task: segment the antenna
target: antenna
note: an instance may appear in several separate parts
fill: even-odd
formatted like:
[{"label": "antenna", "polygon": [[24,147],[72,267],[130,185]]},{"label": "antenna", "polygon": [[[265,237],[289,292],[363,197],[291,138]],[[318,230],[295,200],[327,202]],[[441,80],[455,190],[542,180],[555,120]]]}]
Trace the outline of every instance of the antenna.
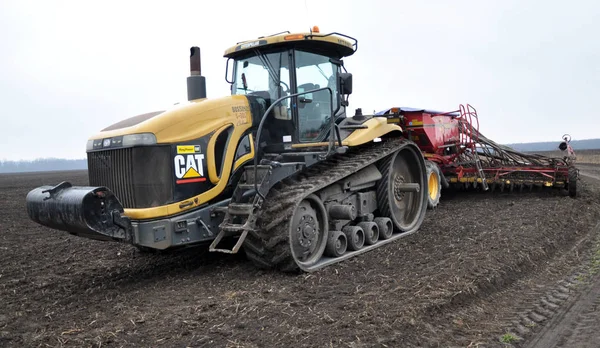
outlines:
[{"label": "antenna", "polygon": [[[305,21],[309,26],[309,28],[313,28],[310,25],[311,22],[309,16],[308,4],[307,3],[308,0],[304,0],[305,6]],[[312,34],[312,29],[311,32]]]}]

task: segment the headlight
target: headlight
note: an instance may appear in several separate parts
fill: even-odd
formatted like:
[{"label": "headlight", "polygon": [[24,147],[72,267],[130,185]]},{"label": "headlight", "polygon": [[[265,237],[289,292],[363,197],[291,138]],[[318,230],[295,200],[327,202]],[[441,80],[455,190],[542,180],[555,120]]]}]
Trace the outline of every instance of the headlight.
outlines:
[{"label": "headlight", "polygon": [[111,137],[107,138],[93,139],[88,140],[86,146],[86,151],[91,151],[96,150],[118,148],[125,147],[142,146],[153,145],[157,143],[156,136],[152,133],[142,133],[138,134],[132,134],[128,135]]},{"label": "headlight", "polygon": [[140,134],[135,134],[127,135],[123,136],[122,141],[122,146],[127,147],[132,146],[149,145],[153,145],[157,143],[156,136],[151,133],[142,133]]}]

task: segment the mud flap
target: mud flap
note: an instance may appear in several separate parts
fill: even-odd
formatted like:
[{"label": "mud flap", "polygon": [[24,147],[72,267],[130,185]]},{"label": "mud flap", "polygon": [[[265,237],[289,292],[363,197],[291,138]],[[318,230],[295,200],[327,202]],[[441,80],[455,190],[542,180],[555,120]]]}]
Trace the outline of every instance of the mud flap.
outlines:
[{"label": "mud flap", "polygon": [[30,218],[35,222],[44,226],[63,231],[82,237],[99,240],[114,240],[132,243],[132,228],[130,219],[123,215],[124,209],[116,196],[107,187],[72,186],[69,182],[63,182],[55,186],[41,186],[30,191],[26,197],[27,211]]}]

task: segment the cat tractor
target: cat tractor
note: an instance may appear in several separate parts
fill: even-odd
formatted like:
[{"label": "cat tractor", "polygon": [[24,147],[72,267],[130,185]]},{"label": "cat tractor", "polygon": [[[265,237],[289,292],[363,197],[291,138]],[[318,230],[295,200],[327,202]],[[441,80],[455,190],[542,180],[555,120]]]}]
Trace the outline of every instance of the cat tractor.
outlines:
[{"label": "cat tractor", "polygon": [[205,78],[201,73],[200,48],[192,47],[190,51],[190,75],[187,79],[187,102],[175,105],[168,110],[152,112],[125,119],[107,127],[89,139],[86,146],[89,186],[73,186],[67,181],[33,189],[26,197],[28,214],[33,221],[48,227],[91,239],[131,243],[142,250],[162,250],[202,244],[213,252],[236,253],[241,250],[257,266],[289,271],[312,271],[350,258],[416,232],[424,221],[428,200],[425,160],[418,146],[403,135],[403,128],[384,117],[345,114],[352,91],[352,76],[344,67],[343,58],[353,55],[359,46],[356,39],[338,32],[323,34],[315,27],[304,33],[285,32],[239,43],[225,51],[227,81],[231,86],[231,95],[207,99]]}]

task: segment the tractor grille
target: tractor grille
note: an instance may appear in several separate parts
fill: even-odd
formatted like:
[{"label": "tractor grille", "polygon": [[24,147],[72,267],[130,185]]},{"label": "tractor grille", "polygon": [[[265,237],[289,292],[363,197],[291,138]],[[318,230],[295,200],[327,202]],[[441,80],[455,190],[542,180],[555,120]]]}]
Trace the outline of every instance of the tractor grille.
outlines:
[{"label": "tractor grille", "polygon": [[170,146],[148,146],[144,147],[113,149],[88,153],[88,168],[89,182],[91,186],[105,186],[113,191],[125,208],[145,208],[163,205],[171,202],[173,197],[171,168],[170,163]]},{"label": "tractor grille", "polygon": [[134,194],[133,175],[133,162],[132,160],[133,148],[118,149],[88,153],[88,169],[90,185],[95,186],[107,186],[119,199],[124,207],[136,207]]}]

